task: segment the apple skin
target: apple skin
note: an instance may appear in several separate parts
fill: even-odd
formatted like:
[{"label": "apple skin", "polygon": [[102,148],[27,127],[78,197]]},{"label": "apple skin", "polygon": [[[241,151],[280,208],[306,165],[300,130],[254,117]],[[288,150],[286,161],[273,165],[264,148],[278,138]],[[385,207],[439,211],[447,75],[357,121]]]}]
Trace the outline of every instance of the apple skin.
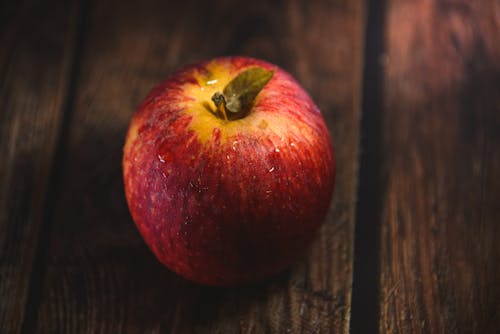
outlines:
[{"label": "apple skin", "polygon": [[[223,57],[185,67],[175,73],[151,92],[133,115],[124,145],[123,168],[126,198],[133,219],[144,240],[160,262],[184,278],[201,284],[220,286],[250,283],[264,279],[283,270],[306,249],[313,239],[328,210],[333,190],[335,169],[333,148],[329,133],[319,110],[308,95],[290,75],[278,67],[265,61],[244,57]],[[228,121],[215,117],[206,107],[212,104],[210,98],[215,91],[220,90],[241,71],[256,66],[274,71],[273,77],[257,96],[248,115],[241,119]]]}]

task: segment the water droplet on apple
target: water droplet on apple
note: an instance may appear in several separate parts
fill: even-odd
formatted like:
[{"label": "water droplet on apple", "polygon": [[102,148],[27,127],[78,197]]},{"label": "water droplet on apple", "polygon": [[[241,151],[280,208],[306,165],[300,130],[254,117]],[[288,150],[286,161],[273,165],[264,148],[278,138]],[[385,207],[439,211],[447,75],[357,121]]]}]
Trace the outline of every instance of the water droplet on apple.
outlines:
[{"label": "water droplet on apple", "polygon": [[162,144],[157,151],[157,156],[158,160],[162,163],[171,163],[173,160],[173,156],[171,152],[170,151],[170,147],[169,149],[168,144]]},{"label": "water droplet on apple", "polygon": [[295,147],[297,145],[293,142],[291,142],[290,145],[291,147]]},{"label": "water droplet on apple", "polygon": [[221,130],[218,128],[213,128],[212,134],[212,138],[214,141],[215,142],[219,142],[220,140],[221,134]]},{"label": "water droplet on apple", "polygon": [[272,166],[269,170],[269,172],[273,172],[275,169],[274,165],[273,168]]},{"label": "water droplet on apple", "polygon": [[205,83],[208,85],[213,85],[217,83],[219,81],[216,79],[212,79],[214,80],[210,80]]},{"label": "water droplet on apple", "polygon": [[279,153],[280,151],[280,150],[277,146],[274,150],[274,152]]}]

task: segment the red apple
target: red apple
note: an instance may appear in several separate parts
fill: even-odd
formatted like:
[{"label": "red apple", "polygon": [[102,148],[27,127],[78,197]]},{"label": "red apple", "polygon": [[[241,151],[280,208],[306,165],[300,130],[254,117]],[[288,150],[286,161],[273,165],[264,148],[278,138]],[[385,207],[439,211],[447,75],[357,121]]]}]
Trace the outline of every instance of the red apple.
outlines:
[{"label": "red apple", "polygon": [[147,244],[161,262],[173,271],[189,280],[208,285],[230,285],[257,281],[283,270],[309,245],[322,222],[328,209],[334,185],[334,155],[329,133],[320,112],[309,96],[289,74],[275,65],[259,60],[243,57],[224,57],[185,67],[174,74],[151,92],[133,116],[124,146],[123,167],[126,196],[133,219]]}]

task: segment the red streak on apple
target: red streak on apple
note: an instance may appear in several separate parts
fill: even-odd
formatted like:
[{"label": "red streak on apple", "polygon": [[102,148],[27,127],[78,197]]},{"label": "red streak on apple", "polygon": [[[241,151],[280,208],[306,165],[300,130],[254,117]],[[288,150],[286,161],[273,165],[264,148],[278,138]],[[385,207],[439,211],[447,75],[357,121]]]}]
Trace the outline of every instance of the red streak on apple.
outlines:
[{"label": "red streak on apple", "polygon": [[[242,57],[224,57],[183,68],[153,90],[135,113],[131,122],[124,149],[123,166],[126,197],[133,218],[143,238],[159,260],[169,268],[185,278],[202,284],[223,286],[258,281],[285,269],[312,241],[328,210],[334,184],[334,163],[333,150],[328,130],[318,109],[307,94],[290,75],[276,66],[260,60]],[[274,71],[273,76],[258,95],[248,115],[238,120],[221,120],[208,109],[215,108],[209,97],[242,71],[256,66]]]}]

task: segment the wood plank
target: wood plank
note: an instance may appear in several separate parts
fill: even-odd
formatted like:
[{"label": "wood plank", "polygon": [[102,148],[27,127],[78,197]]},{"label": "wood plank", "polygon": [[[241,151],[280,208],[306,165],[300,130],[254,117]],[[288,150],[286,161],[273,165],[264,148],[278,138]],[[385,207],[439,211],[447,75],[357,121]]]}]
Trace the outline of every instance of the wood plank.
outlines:
[{"label": "wood plank", "polygon": [[[347,332],[349,315],[358,132],[363,20],[363,1],[316,2],[290,1],[281,6],[258,0],[246,8],[240,3],[228,0],[209,5],[192,1],[170,2],[154,0],[141,2],[140,6],[121,1],[95,2],[91,8],[80,79],[78,83],[62,187],[55,210],[47,273],[38,315],[37,329],[42,332],[175,332],[244,333],[279,332]],[[124,198],[121,171],[121,158],[125,132],[132,113],[149,90],[180,65],[222,54],[241,54],[264,58],[292,72],[311,94],[324,113],[336,144],[337,172],[336,194],[325,225],[309,252],[288,271],[263,283],[246,287],[222,289],[197,286],[177,277],[156,261],[141,239],[131,220]]]},{"label": "wood plank", "polygon": [[380,331],[392,333],[494,333],[500,328],[500,249],[497,243],[500,236],[500,213],[498,202],[500,195],[500,47],[498,40],[500,6],[497,1],[394,1],[389,1],[387,31],[387,54],[384,60],[385,70],[383,132],[384,168],[386,180],[382,221]]},{"label": "wood plank", "polygon": [[0,104],[0,197],[0,333],[18,333],[21,329],[29,293],[30,279],[42,225],[44,208],[48,187],[48,181],[58,137],[72,56],[75,27],[73,21],[76,15],[74,1],[62,2],[49,0],[42,3],[31,1],[2,2],[0,6]]}]

